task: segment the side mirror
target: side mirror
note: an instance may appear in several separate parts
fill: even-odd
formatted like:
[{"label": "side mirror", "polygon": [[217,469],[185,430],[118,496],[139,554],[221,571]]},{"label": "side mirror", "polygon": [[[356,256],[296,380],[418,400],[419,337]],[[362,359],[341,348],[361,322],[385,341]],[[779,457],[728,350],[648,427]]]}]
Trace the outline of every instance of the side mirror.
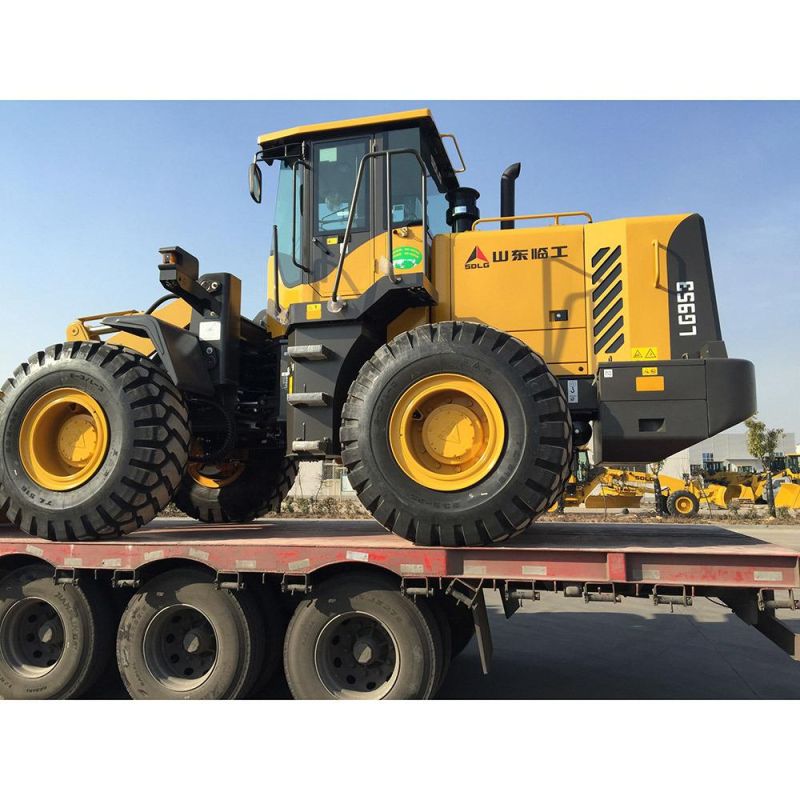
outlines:
[{"label": "side mirror", "polygon": [[260,168],[257,163],[254,162],[250,164],[249,171],[249,193],[254,202],[260,204],[262,197],[262,174]]}]

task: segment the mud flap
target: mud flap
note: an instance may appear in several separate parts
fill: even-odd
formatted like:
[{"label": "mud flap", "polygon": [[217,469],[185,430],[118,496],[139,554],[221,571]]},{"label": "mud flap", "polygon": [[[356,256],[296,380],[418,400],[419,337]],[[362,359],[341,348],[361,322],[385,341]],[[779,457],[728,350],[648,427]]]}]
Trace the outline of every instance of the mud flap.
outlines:
[{"label": "mud flap", "polygon": [[485,676],[489,673],[493,652],[493,646],[482,581],[475,585],[455,578],[447,588],[446,592],[451,595],[458,601],[468,605],[472,611],[476,638],[478,645],[482,671]]}]

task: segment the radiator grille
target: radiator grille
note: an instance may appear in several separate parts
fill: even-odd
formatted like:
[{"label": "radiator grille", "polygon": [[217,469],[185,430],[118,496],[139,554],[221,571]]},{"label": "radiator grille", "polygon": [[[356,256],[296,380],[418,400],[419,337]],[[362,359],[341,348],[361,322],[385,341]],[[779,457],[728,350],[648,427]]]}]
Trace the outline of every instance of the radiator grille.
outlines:
[{"label": "radiator grille", "polygon": [[623,314],[621,246],[616,246],[612,251],[610,247],[601,248],[592,256],[592,316],[594,347],[594,354],[612,354],[617,352],[624,343],[624,318]]}]

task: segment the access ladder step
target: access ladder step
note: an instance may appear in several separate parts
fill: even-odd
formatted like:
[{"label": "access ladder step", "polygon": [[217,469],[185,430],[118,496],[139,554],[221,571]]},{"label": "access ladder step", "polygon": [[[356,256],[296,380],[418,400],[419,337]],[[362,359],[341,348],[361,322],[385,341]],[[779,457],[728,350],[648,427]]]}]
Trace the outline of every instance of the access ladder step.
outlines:
[{"label": "access ladder step", "polygon": [[329,441],[327,437],[319,440],[296,440],[292,442],[292,452],[299,454],[303,454],[324,455],[328,453]]},{"label": "access ladder step", "polygon": [[324,392],[304,392],[302,393],[292,393],[287,395],[287,402],[293,406],[303,406],[322,407],[329,406],[331,398],[330,395]]},{"label": "access ladder step", "polygon": [[304,360],[309,361],[329,360],[333,354],[328,348],[321,344],[316,344],[312,345],[299,345],[289,346],[287,350],[289,357],[296,361]]}]

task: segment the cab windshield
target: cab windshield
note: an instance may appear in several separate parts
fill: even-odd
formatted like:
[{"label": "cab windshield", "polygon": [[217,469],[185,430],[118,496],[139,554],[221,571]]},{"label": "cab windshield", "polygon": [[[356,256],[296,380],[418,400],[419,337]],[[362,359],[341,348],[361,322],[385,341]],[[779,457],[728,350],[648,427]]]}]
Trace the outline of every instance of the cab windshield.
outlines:
[{"label": "cab windshield", "polygon": [[800,473],[800,454],[794,454],[786,456],[786,461],[787,469],[793,473]]}]

